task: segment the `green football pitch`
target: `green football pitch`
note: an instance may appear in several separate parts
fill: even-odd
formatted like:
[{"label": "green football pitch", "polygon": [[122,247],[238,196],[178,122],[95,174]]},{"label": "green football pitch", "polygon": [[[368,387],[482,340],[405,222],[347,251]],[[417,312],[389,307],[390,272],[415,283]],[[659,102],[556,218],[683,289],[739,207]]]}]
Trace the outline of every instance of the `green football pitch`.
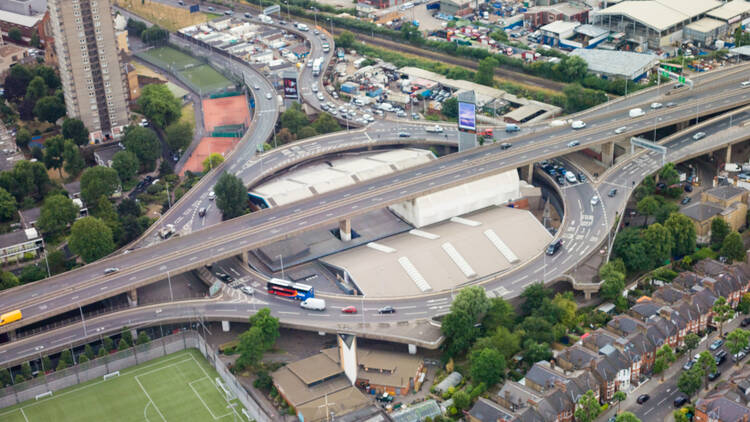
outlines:
[{"label": "green football pitch", "polygon": [[155,58],[168,65],[172,65],[179,69],[183,69],[188,66],[196,66],[201,64],[200,61],[174,48],[168,47],[157,47],[146,50],[142,53]]},{"label": "green football pitch", "polygon": [[217,373],[196,349],[176,353],[121,371],[120,375],[106,380],[99,379],[55,392],[53,396],[35,401],[28,401],[18,405],[0,410],[0,422],[26,422],[49,421],[62,422],[85,421],[178,421],[241,421],[247,419],[240,413],[241,405],[237,400],[228,401],[225,394],[216,383]]},{"label": "green football pitch", "polygon": [[232,85],[232,82],[230,81],[212,67],[206,64],[198,66],[192,67],[181,71],[180,73],[192,82],[196,86],[205,92],[209,92],[226,88]]}]

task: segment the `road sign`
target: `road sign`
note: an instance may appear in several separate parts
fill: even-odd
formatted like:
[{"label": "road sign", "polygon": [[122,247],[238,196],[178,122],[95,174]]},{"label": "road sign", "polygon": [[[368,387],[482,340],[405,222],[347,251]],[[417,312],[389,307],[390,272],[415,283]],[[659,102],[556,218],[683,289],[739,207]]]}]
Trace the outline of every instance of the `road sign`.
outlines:
[{"label": "road sign", "polygon": [[645,148],[656,152],[662,154],[662,163],[664,166],[666,158],[667,148],[663,146],[639,137],[630,137],[631,151],[631,155],[633,154],[636,146]]},{"label": "road sign", "polygon": [[263,10],[263,14],[269,16],[267,15],[271,15],[273,13],[280,13],[280,5],[274,5],[268,7]]},{"label": "road sign", "polygon": [[195,5],[191,5],[189,8],[190,13],[194,13],[199,12],[199,5],[197,4]]}]

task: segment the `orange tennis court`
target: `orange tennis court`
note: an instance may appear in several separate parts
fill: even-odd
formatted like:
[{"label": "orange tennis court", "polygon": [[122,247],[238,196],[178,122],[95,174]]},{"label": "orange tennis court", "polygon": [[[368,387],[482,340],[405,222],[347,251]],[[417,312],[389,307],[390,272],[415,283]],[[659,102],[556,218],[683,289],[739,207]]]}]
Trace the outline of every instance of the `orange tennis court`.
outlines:
[{"label": "orange tennis court", "polygon": [[[203,172],[203,162],[210,154],[217,153],[226,156],[237,144],[241,136],[241,131],[237,131],[237,137],[226,134],[236,130],[241,126],[248,127],[251,120],[249,107],[245,95],[202,100],[205,132],[207,136],[202,139],[180,172],[181,177],[186,171]],[[224,132],[224,135],[216,135],[216,132]]]}]

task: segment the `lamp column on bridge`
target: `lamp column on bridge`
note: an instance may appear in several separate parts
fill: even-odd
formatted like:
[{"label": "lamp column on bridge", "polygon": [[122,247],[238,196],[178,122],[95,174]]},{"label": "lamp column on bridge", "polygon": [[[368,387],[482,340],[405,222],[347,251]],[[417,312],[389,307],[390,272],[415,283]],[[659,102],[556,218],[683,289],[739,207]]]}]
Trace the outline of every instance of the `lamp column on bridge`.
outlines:
[{"label": "lamp column on bridge", "polygon": [[731,160],[732,154],[732,144],[728,144],[726,148],[726,156],[725,163],[730,163],[733,161]]}]

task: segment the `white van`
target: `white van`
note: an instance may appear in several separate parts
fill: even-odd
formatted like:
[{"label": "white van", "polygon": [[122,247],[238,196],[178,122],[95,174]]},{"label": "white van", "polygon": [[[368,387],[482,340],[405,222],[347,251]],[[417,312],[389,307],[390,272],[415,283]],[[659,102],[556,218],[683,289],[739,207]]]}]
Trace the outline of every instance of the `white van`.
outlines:
[{"label": "white van", "polygon": [[304,309],[311,310],[320,311],[324,311],[326,308],[325,300],[323,299],[310,298],[301,302],[300,307]]},{"label": "white van", "polygon": [[566,179],[569,183],[574,184],[572,183],[577,183],[578,181],[574,173],[570,171],[566,171],[565,176]]},{"label": "white van", "polygon": [[634,108],[629,111],[629,117],[632,118],[639,117],[645,115],[645,112],[640,108]]}]

